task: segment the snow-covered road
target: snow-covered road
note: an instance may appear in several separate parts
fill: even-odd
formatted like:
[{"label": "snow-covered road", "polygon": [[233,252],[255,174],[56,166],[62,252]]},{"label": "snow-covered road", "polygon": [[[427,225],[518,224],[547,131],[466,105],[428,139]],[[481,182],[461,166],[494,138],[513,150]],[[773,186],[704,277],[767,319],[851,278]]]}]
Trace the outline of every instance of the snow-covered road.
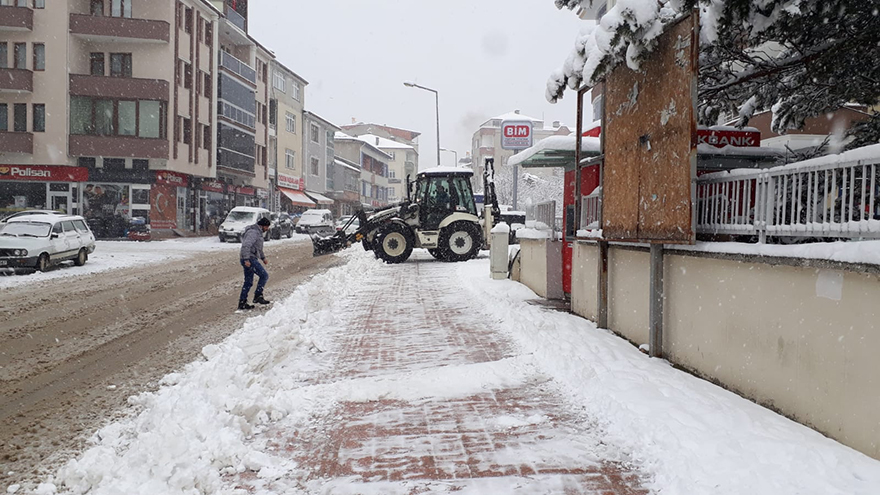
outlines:
[{"label": "snow-covered road", "polygon": [[[347,424],[343,405],[362,404],[358,411],[388,402],[421,406],[524,386],[541,377],[548,389],[562,392],[565,411],[576,411],[588,431],[564,430],[570,439],[551,450],[509,451],[526,465],[549,459],[562,463],[588,454],[614,460],[637,475],[639,485],[662,494],[873,494],[880,485],[880,463],[768,410],[642,354],[630,344],[580,318],[523,303],[536,296],[516,282],[489,280],[487,258],[453,265],[435,262],[424,252],[403,266],[383,265],[365,252],[353,248],[342,254],[349,262],[317,276],[267,313],[254,317],[223,343],[204,348],[204,359],[165,379],[162,390],[130,399],[144,409],[137,417],[108,425],[94,436],[94,445],[37,489],[36,493],[144,494],[249,493],[407,493],[419,487],[433,493],[554,493],[549,484],[563,481],[518,473],[475,479],[440,469],[440,478],[389,479],[352,476],[311,478],[317,468],[295,456],[305,448],[299,443],[332,437],[335,425]],[[407,353],[404,347],[449,331],[425,324],[433,313],[447,311],[472,319],[510,343],[510,350],[489,358],[461,361],[450,343],[394,369]],[[365,297],[386,301],[382,325],[407,330],[400,346],[376,352],[373,361],[344,360],[341,336],[351,334],[374,306],[356,303]],[[493,415],[494,426],[533,429],[539,437],[559,438],[561,423],[515,412]],[[403,270],[411,283],[430,284],[433,296],[411,301],[412,291],[393,289]],[[374,412],[370,423],[393,431],[396,416]],[[405,311],[394,311],[397,300],[409,302]],[[328,451],[339,458],[344,448]]]}]

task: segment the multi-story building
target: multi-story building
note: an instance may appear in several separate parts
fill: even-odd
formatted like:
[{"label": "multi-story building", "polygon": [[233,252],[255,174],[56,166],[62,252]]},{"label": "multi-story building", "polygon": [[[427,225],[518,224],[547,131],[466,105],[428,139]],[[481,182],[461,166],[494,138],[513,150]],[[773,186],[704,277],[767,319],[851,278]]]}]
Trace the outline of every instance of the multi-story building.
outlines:
[{"label": "multi-story building", "polygon": [[337,155],[334,157],[333,176],[333,181],[334,191],[328,192],[328,196],[335,200],[332,209],[336,217],[353,214],[358,210],[363,208],[361,201],[360,190],[360,185],[361,173],[360,164]]},{"label": "multi-story building", "polygon": [[[504,121],[526,121],[532,123],[533,135],[533,142],[536,143],[542,139],[556,135],[567,136],[573,131],[556,120],[550,126],[546,126],[543,120],[523,115],[518,110],[494,117],[484,122],[473,135],[472,144],[472,154],[474,175],[475,179],[481,177],[485,166],[485,158],[492,157],[495,161],[495,166],[499,169],[506,166],[508,160],[515,152],[511,150],[503,149],[501,145],[502,137],[501,126]],[[547,172],[536,171],[531,173],[554,173],[552,168]]]},{"label": "multi-story building", "polygon": [[368,134],[377,136],[410,146],[412,149],[406,151],[405,166],[405,174],[414,175],[418,172],[419,165],[419,146],[418,139],[420,133],[400,128],[377,124],[369,123],[354,123],[350,125],[342,126],[343,132],[351,136],[360,136]]},{"label": "multi-story building", "polygon": [[341,131],[339,127],[311,112],[305,111],[303,119],[304,124],[303,143],[305,164],[304,164],[307,194],[315,201],[324,208],[339,209],[332,207],[334,200],[327,195],[335,190],[335,175],[334,171],[335,163],[335,133]]},{"label": "multi-story building", "polygon": [[295,212],[316,206],[315,202],[304,194],[306,187],[304,152],[305,127],[304,112],[306,80],[276,60],[270,66],[271,77],[270,120],[270,155],[277,166],[271,168],[275,168],[277,190],[275,208],[290,212]]},{"label": "multi-story building", "polygon": [[392,158],[376,146],[365,141],[339,131],[335,136],[335,150],[336,156],[344,158],[350,162],[358,164],[361,173],[360,182],[360,199],[364,208],[368,209],[385,206],[388,202],[388,163]]},{"label": "multi-story building", "polygon": [[216,145],[217,149],[216,172],[217,181],[202,182],[201,189],[210,216],[215,224],[220,221],[228,210],[235,206],[269,206],[269,118],[269,67],[275,56],[248,35],[248,0],[210,0],[222,14],[218,28],[218,74],[216,79],[218,92]]},{"label": "multi-story building", "polygon": [[216,50],[220,13],[206,0],[17,0],[0,3],[0,210],[42,207],[85,215],[101,237],[123,236],[132,221],[150,223],[155,228],[197,228],[201,218],[191,192],[194,181],[215,176],[212,132],[216,129],[215,100]]},{"label": "multi-story building", "polygon": [[413,163],[408,161],[414,151],[413,147],[402,143],[370,134],[364,134],[357,137],[368,143],[373,145],[391,157],[388,163],[388,194],[387,201],[390,203],[398,202],[406,198],[406,178],[410,175],[414,181],[416,171]]}]

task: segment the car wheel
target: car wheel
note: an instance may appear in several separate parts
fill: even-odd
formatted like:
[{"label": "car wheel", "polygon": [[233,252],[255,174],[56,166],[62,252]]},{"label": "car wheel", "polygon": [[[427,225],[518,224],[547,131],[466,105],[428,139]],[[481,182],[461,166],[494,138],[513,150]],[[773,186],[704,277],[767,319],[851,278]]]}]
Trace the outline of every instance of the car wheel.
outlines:
[{"label": "car wheel", "polygon": [[287,237],[288,239],[292,238],[293,234],[293,229],[289,229],[287,233]]},{"label": "car wheel", "polygon": [[45,272],[50,268],[50,263],[49,254],[44,253],[39,256],[38,260],[37,269],[41,272]]},{"label": "car wheel", "polygon": [[228,242],[225,236],[220,235],[219,237],[219,241],[222,243]]},{"label": "car wheel", "polygon": [[394,264],[403,262],[407,260],[411,254],[414,246],[414,240],[411,230],[407,227],[396,222],[392,222],[383,227],[378,234],[377,238],[374,242],[375,246],[374,251],[379,258],[388,263]]},{"label": "car wheel", "polygon": [[464,261],[475,257],[479,250],[482,243],[482,237],[477,226],[470,222],[457,221],[453,223],[442,230],[440,236],[438,247],[442,258],[447,261],[453,262]]},{"label": "car wheel", "polygon": [[82,266],[87,262],[88,258],[88,254],[86,250],[87,249],[81,249],[78,253],[78,254],[74,261],[75,266]]}]

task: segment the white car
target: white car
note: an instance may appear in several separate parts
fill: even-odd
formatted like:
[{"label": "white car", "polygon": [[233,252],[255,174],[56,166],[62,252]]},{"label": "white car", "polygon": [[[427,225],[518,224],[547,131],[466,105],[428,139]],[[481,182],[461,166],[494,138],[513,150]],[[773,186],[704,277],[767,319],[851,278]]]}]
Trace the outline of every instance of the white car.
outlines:
[{"label": "white car", "polygon": [[10,219],[0,227],[0,269],[35,269],[44,271],[64,261],[72,260],[76,266],[83,266],[95,249],[95,237],[83,217],[53,214],[20,215]]},{"label": "white car", "polygon": [[333,234],[336,228],[331,211],[326,209],[311,209],[305,211],[300,218],[296,226],[296,233],[317,234]]},{"label": "white car", "polygon": [[49,210],[23,210],[25,211],[20,211],[7,216],[0,220],[0,224],[3,224],[13,218],[30,215],[64,215],[65,213],[57,211]]},{"label": "white car", "polygon": [[[355,217],[352,221],[352,216],[347,216],[340,217],[336,224],[336,230],[340,231],[345,228],[345,234],[350,235],[354,233],[358,230],[359,226],[359,219]],[[350,220],[352,222],[346,229],[345,226]]]},{"label": "white car", "polygon": [[[271,219],[271,212],[265,208],[240,206],[232,209],[228,214],[226,218],[219,228],[219,241],[224,242],[232,240],[240,242],[242,234],[245,228],[256,223],[261,218]],[[265,237],[268,241],[268,232]]]}]

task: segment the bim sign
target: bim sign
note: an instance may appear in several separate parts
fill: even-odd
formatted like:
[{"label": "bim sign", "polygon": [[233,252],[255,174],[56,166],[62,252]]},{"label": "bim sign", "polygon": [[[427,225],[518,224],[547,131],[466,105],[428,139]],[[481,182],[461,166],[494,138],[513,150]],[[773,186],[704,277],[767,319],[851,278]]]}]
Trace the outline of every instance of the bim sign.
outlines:
[{"label": "bim sign", "polygon": [[504,121],[502,124],[502,148],[505,149],[519,150],[531,147],[533,143],[532,130],[532,123],[528,121]]}]

